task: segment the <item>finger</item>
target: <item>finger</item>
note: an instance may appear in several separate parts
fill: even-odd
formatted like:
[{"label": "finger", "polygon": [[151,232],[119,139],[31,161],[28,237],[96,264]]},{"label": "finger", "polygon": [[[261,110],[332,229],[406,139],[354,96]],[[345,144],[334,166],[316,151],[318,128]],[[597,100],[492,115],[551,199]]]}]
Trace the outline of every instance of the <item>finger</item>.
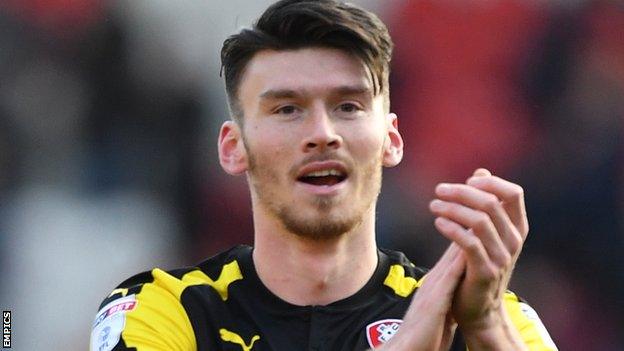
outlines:
[{"label": "finger", "polygon": [[451,246],[456,248],[457,254],[453,257],[447,273],[450,277],[458,282],[465,272],[466,264],[464,256],[461,252],[461,248],[457,244],[453,242]]},{"label": "finger", "polygon": [[512,255],[504,244],[491,219],[487,213],[470,208],[461,204],[435,199],[430,204],[430,209],[435,215],[446,218],[455,222],[464,227],[472,229],[473,233],[482,243],[490,259],[500,266],[508,265]]},{"label": "finger", "polygon": [[477,168],[473,173],[466,181],[466,182],[473,177],[478,177],[491,176],[491,174],[488,169],[482,168]]},{"label": "finger", "polygon": [[447,250],[447,254],[445,260],[446,269],[444,271],[443,276],[448,278],[458,280],[464,272],[465,268],[465,261],[463,256],[461,253],[461,249],[456,243],[452,242]]},{"label": "finger", "polygon": [[447,238],[455,243],[461,248],[466,264],[466,270],[468,271],[470,267],[484,280],[491,280],[495,278],[496,271],[489,260],[485,249],[480,239],[475,236],[471,231],[464,228],[455,222],[443,217],[436,217],[434,223],[439,232]]},{"label": "finger", "polygon": [[490,171],[484,168],[477,168],[473,174],[473,176],[477,177],[482,176],[490,176],[492,175]]},{"label": "finger", "polygon": [[517,227],[522,239],[525,239],[529,229],[524,198],[524,191],[522,187],[514,183],[508,181],[496,176],[490,176],[488,177],[473,177],[468,180],[467,184],[495,195],[503,202],[503,206],[508,214],[512,222]]},{"label": "finger", "polygon": [[450,184],[442,183],[437,186],[435,191],[439,198],[446,201],[458,203],[470,208],[487,213],[493,223],[498,235],[509,253],[513,256],[519,251],[522,245],[522,239],[517,229],[509,217],[502,203],[496,195],[482,190],[469,185],[461,184]]},{"label": "finger", "polygon": [[441,298],[444,296],[448,297],[448,302],[450,303],[455,290],[457,287],[465,271],[465,260],[461,252],[461,248],[456,243],[451,243],[451,244],[441,259],[437,262],[435,267],[436,271],[436,276],[429,279],[428,283],[434,285],[431,291]]},{"label": "finger", "polygon": [[423,285],[426,280],[430,284],[435,284],[441,277],[445,275],[460,252],[460,248],[456,245],[449,245],[449,246],[441,257],[436,263],[432,269],[423,277]]}]

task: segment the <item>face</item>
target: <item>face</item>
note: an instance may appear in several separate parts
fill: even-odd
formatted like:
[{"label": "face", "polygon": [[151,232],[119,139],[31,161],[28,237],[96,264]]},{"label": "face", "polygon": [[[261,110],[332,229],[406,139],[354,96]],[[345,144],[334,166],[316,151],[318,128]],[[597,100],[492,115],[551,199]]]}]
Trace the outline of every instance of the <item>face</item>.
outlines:
[{"label": "face", "polygon": [[240,84],[238,97],[244,114],[243,129],[228,121],[222,129],[220,139],[220,157],[223,167],[230,173],[247,172],[251,190],[254,210],[277,219],[290,233],[317,240],[333,238],[352,230],[369,215],[374,216],[374,207],[381,184],[381,167],[397,165],[402,155],[402,140],[396,129],[396,115],[385,113],[382,94],[374,96],[370,73],[361,61],[340,50],[321,48],[307,48],[291,51],[262,51],[256,54],[248,64]]}]

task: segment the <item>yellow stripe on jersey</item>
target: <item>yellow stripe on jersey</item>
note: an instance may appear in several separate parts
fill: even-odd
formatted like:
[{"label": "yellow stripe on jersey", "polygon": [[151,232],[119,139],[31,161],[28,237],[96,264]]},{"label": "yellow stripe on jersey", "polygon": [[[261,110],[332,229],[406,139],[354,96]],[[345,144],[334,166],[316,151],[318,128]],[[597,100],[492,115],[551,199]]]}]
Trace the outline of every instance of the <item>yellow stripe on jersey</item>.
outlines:
[{"label": "yellow stripe on jersey", "polygon": [[122,335],[127,347],[134,347],[139,351],[147,350],[152,351],[168,350],[175,351],[194,351],[197,347],[194,331],[185,310],[180,301],[183,291],[190,286],[203,285],[209,285],[217,291],[223,300],[227,300],[229,284],[243,278],[237,261],[233,261],[223,267],[220,277],[215,281],[199,270],[194,270],[185,274],[181,279],[175,277],[160,269],[152,269],[153,282],[144,284],[140,292],[135,295],[138,302],[136,309],[127,313],[125,326]]},{"label": "yellow stripe on jersey", "polygon": [[505,307],[514,325],[519,332],[525,343],[531,351],[556,351],[557,348],[534,310],[526,304],[520,301],[518,297],[513,293],[507,292],[504,297],[504,301]]},{"label": "yellow stripe on jersey", "polygon": [[222,270],[217,280],[214,281],[200,270],[197,270],[187,273],[182,280],[193,283],[192,285],[204,284],[209,285],[216,290],[225,302],[228,298],[228,286],[232,283],[243,278],[240,268],[237,261],[233,261],[228,264],[224,265]]},{"label": "yellow stripe on jersey", "polygon": [[134,347],[139,351],[149,350],[158,351],[163,350],[187,351],[196,350],[196,339],[190,321],[180,301],[180,297],[184,289],[191,285],[178,279],[159,269],[152,270],[153,282],[144,284],[140,292],[135,295],[138,302],[136,310],[126,313],[126,324],[122,333],[122,337],[127,347]]},{"label": "yellow stripe on jersey", "polygon": [[416,288],[420,287],[422,280],[418,281],[414,277],[405,276],[405,270],[400,264],[396,264],[391,266],[388,274],[384,281],[384,285],[389,287],[398,295],[402,297],[406,297],[410,295]]}]

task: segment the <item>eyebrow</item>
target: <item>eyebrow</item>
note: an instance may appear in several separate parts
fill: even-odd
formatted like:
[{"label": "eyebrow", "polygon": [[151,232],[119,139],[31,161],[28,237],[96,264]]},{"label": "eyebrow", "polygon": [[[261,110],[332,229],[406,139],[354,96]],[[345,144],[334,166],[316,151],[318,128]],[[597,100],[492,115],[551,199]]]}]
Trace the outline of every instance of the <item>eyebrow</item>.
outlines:
[{"label": "eyebrow", "polygon": [[[283,89],[271,89],[262,93],[260,96],[261,99],[275,99],[294,98],[304,96],[308,94],[305,90]],[[353,86],[341,86],[331,89],[330,95],[372,95],[372,91],[370,87],[363,85],[357,85]]]},{"label": "eyebrow", "polygon": [[363,85],[359,85],[355,86],[342,86],[337,88],[333,90],[333,93],[337,95],[365,95],[369,94],[372,95],[372,90],[370,87]]},{"label": "eyebrow", "polygon": [[261,99],[274,99],[293,98],[298,96],[303,95],[295,90],[289,89],[274,89],[276,90],[271,89],[273,90],[268,90],[262,93],[260,96]]}]

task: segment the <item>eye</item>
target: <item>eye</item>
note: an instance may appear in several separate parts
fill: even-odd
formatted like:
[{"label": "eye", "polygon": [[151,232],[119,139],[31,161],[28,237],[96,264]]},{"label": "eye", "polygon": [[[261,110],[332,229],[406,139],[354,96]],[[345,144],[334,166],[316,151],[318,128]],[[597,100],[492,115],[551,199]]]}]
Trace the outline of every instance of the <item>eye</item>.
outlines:
[{"label": "eye", "polygon": [[294,113],[297,112],[297,107],[296,107],[292,105],[285,105],[276,109],[274,113],[279,114],[289,115]]},{"label": "eye", "polygon": [[359,107],[352,103],[344,103],[340,105],[339,108],[341,112],[351,113],[355,112],[359,110]]},{"label": "eye", "polygon": [[357,104],[350,102],[346,102],[339,105],[338,106],[338,111],[342,113],[351,114],[358,113],[356,112],[362,111],[362,107],[361,107]]}]

